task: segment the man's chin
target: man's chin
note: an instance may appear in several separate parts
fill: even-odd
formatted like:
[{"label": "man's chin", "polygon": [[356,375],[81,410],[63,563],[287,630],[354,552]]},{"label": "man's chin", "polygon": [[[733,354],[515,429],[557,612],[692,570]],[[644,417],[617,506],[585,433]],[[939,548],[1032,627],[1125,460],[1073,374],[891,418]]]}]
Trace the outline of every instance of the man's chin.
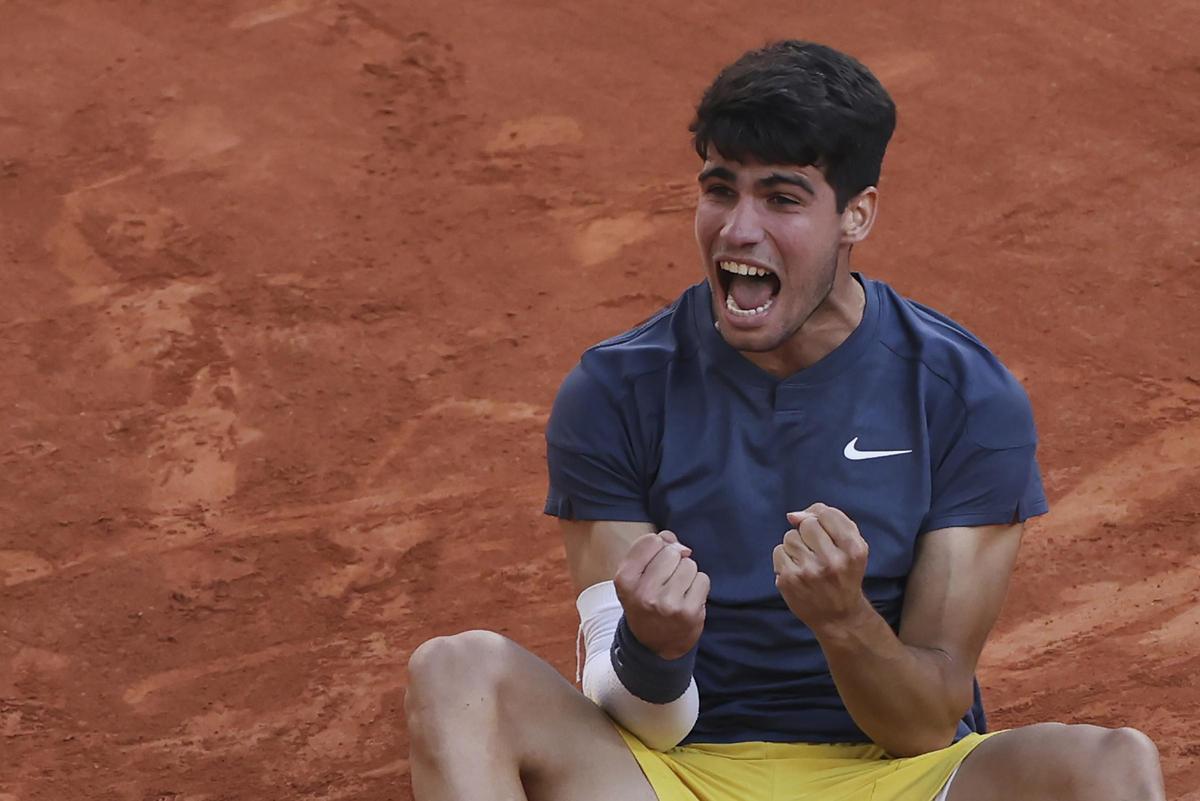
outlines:
[{"label": "man's chin", "polygon": [[725,342],[739,352],[752,353],[764,353],[774,350],[780,346],[777,333],[766,330],[755,330],[751,331],[732,329],[726,325],[719,325],[718,329]]}]

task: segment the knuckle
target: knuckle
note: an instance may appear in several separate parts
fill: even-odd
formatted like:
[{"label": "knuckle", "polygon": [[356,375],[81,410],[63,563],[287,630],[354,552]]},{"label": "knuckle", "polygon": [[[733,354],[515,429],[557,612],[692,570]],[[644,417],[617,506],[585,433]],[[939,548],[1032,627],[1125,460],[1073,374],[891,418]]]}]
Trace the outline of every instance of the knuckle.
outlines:
[{"label": "knuckle", "polygon": [[666,547],[666,543],[656,534],[646,534],[636,545],[636,552],[638,556],[638,561],[644,563],[648,561],[663,548]]}]

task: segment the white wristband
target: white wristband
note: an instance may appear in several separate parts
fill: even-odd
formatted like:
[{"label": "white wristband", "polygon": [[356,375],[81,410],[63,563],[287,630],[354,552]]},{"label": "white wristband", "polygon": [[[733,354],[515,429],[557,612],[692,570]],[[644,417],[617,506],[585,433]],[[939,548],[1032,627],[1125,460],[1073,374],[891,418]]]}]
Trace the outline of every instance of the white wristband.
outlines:
[{"label": "white wristband", "polygon": [[667,704],[654,704],[638,698],[622,685],[613,668],[610,650],[617,626],[623,613],[613,581],[606,581],[587,588],[579,596],[576,602],[581,621],[579,637],[586,655],[577,674],[577,680],[582,679],[583,693],[614,719],[652,749],[664,751],[676,746],[692,729],[698,717],[699,697],[694,678],[682,696]]}]

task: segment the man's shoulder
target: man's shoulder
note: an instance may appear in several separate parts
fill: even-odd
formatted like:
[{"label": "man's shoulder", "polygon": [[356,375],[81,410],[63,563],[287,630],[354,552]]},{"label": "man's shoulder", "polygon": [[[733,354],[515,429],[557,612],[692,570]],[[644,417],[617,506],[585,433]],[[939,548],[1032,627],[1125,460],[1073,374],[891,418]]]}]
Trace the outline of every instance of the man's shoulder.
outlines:
[{"label": "man's shoulder", "polygon": [[[697,285],[686,290],[676,301],[636,326],[587,349],[559,387],[547,427],[547,441],[559,450],[580,453],[595,453],[608,448],[619,448],[632,432],[642,432],[647,419],[656,417],[653,410],[654,398],[660,398],[672,364],[677,364],[696,349],[696,340],[693,313]],[[634,440],[644,440],[639,434]]]},{"label": "man's shoulder", "polygon": [[962,409],[966,417],[967,433],[981,446],[997,449],[1027,445],[1035,435],[1032,412],[1028,397],[1022,385],[994,352],[962,324],[935,309],[903,296],[882,282],[876,282],[879,288],[879,296],[886,309],[887,324],[881,326],[880,341],[891,352],[927,373],[929,391]]},{"label": "man's shoulder", "polygon": [[694,323],[695,304],[701,301],[701,284],[696,284],[684,291],[675,301],[635,327],[589,347],[581,356],[579,368],[611,391],[651,374],[662,373],[673,363],[694,353],[699,345]]}]

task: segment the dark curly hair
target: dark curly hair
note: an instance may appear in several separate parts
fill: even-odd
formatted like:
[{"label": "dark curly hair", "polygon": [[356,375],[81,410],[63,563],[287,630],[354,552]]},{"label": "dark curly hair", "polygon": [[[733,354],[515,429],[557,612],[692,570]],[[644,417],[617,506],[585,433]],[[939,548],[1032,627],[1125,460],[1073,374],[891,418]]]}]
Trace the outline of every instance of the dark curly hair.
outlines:
[{"label": "dark curly hair", "polygon": [[843,210],[848,200],[863,189],[878,183],[883,156],[896,124],[895,103],[873,74],[856,59],[826,46],[799,40],[785,40],[748,52],[723,70],[703,94],[690,129],[697,154],[707,160],[711,147],[727,160],[817,166],[836,193],[838,211]]}]

